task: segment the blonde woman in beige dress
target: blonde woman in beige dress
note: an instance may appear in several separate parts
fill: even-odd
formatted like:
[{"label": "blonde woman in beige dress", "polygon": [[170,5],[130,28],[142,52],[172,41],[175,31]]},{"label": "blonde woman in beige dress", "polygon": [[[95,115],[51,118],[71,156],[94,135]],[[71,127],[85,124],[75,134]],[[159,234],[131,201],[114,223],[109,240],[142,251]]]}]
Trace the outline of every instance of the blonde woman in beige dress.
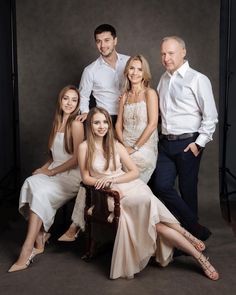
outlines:
[{"label": "blonde woman in beige dress", "polygon": [[[167,266],[173,257],[173,247],[179,248],[192,256],[199,264],[207,277],[216,281],[219,277],[218,273],[202,253],[205,248],[204,243],[193,236],[182,227],[176,219],[158,198],[153,195],[150,189],[139,177],[139,170],[130,157],[125,147],[120,143],[114,139],[111,119],[107,111],[102,108],[92,108],[88,114],[86,124],[86,133],[87,139],[79,147],[78,159],[80,167],[82,180],[85,184],[94,186],[98,189],[109,185],[115,190],[119,191],[121,198],[121,213],[113,250],[110,274],[110,279],[125,278],[131,278],[145,267],[152,255],[163,266]],[[125,172],[122,167],[127,167]]]},{"label": "blonde woman in beige dress", "polygon": [[139,169],[141,179],[146,183],[148,182],[156,166],[157,154],[158,154],[157,147],[158,136],[157,134],[158,112],[158,99],[156,91],[149,86],[149,84],[151,77],[149,66],[147,60],[141,55],[137,55],[128,59],[124,72],[125,80],[124,93],[120,99],[118,116],[116,124],[116,133],[119,140],[126,148],[131,158],[135,163]]}]

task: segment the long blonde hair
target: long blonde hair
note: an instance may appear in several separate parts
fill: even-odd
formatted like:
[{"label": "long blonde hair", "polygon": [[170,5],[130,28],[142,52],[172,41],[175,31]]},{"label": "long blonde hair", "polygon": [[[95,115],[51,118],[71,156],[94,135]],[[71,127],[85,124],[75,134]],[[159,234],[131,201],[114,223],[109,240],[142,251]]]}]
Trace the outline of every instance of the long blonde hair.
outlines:
[{"label": "long blonde hair", "polygon": [[143,77],[142,82],[144,86],[148,88],[150,85],[151,75],[150,68],[148,62],[144,57],[143,55],[139,54],[129,58],[126,64],[124,71],[124,78],[125,76],[124,85],[124,93],[130,91],[131,89],[131,84],[129,79],[128,78],[128,72],[133,61],[140,61],[142,65]]},{"label": "long blonde hair", "polygon": [[106,134],[103,138],[103,142],[102,146],[103,146],[104,157],[106,161],[104,169],[105,172],[108,168],[111,160],[112,158],[113,164],[113,168],[115,171],[116,167],[115,155],[114,138],[114,133],[111,118],[108,112],[104,109],[100,107],[95,107],[90,110],[86,119],[86,137],[88,149],[87,154],[86,169],[90,170],[92,169],[92,165],[94,158],[94,154],[96,153],[95,142],[95,137],[92,124],[93,124],[93,118],[96,113],[100,113],[103,114],[108,122],[108,130]]},{"label": "long blonde hair", "polygon": [[72,134],[72,123],[75,119],[78,114],[79,111],[80,97],[78,90],[74,85],[68,85],[63,88],[59,93],[57,102],[56,109],[51,131],[49,136],[48,147],[49,153],[52,146],[56,133],[61,125],[63,121],[63,111],[61,107],[61,103],[63,98],[67,91],[72,90],[76,92],[78,96],[78,100],[77,105],[74,111],[70,114],[68,118],[65,126],[64,139],[64,148],[67,153],[72,154],[73,154],[74,150]]}]

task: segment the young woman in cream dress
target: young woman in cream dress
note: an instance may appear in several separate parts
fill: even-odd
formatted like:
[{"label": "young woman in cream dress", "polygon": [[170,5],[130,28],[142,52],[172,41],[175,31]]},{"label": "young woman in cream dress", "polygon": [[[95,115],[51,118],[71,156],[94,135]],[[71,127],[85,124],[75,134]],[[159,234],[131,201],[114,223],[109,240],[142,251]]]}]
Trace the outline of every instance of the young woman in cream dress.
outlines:
[{"label": "young woman in cream dress", "polygon": [[30,177],[26,179],[21,189],[19,204],[19,211],[28,221],[28,231],[19,256],[17,260],[8,271],[11,272],[19,271],[27,268],[35,255],[43,252],[45,243],[50,235],[48,231],[53,223],[56,212],[62,205],[75,196],[78,190],[81,179],[78,164],[77,157],[78,145],[83,141],[84,135],[83,123],[75,120],[78,113],[80,99],[78,91],[75,86],[70,85],[63,88],[58,97],[56,111],[49,140],[49,152],[50,158],[43,166],[35,170]]},{"label": "young woman in cream dress", "polygon": [[[97,189],[109,186],[114,190],[119,191],[121,198],[120,203],[121,209],[121,213],[113,250],[110,274],[110,279],[125,278],[131,278],[145,267],[152,255],[161,266],[167,266],[173,257],[173,247],[179,248],[192,256],[199,264],[207,277],[216,281],[219,277],[218,273],[202,253],[205,248],[204,243],[193,236],[182,227],[176,219],[160,200],[154,196],[150,188],[139,178],[139,170],[130,157],[125,147],[120,143],[114,139],[113,130],[110,116],[107,111],[102,108],[94,108],[88,113],[86,124],[86,133],[87,139],[79,147],[79,158],[78,156],[82,179],[85,184],[95,186]],[[123,167],[126,168],[124,172]]]}]

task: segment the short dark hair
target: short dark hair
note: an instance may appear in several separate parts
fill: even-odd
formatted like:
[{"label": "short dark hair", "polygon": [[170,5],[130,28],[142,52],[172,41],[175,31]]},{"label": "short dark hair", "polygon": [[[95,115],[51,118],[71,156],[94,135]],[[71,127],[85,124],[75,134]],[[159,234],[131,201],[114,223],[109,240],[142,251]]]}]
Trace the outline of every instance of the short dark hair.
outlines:
[{"label": "short dark hair", "polygon": [[102,24],[100,25],[96,28],[94,32],[94,37],[96,41],[96,35],[99,34],[103,33],[104,32],[110,32],[114,39],[115,37],[116,39],[116,30],[112,25],[108,24]]}]

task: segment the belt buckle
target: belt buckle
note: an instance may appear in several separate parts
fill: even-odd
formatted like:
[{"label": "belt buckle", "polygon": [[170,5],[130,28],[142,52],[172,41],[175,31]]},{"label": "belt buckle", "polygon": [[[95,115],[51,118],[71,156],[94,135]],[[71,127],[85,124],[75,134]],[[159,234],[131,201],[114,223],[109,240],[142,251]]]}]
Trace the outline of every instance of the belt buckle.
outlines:
[{"label": "belt buckle", "polygon": [[167,137],[167,139],[171,141],[176,140],[176,138],[177,136],[173,134],[169,134]]},{"label": "belt buckle", "polygon": [[182,135],[182,139],[186,139],[190,138],[194,136],[194,133],[186,133]]}]

